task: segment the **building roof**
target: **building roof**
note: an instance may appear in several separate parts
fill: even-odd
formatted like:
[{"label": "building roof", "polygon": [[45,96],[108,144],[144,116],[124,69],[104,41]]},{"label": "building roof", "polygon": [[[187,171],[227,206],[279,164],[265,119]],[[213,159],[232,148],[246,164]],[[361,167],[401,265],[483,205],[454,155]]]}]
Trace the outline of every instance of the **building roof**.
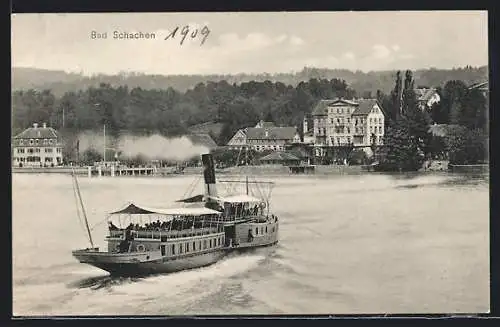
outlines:
[{"label": "building roof", "polygon": [[14,139],[25,139],[46,138],[58,138],[58,134],[56,130],[50,127],[44,127],[45,125],[44,124],[41,128],[35,123],[33,127],[28,128],[14,137]]},{"label": "building roof", "polygon": [[298,157],[288,152],[282,151],[278,151],[269,154],[259,159],[261,161],[276,161],[295,160],[301,160]]},{"label": "building roof", "polygon": [[368,115],[375,105],[378,105],[378,101],[375,99],[359,99],[358,101],[357,99],[358,105],[356,109],[352,114],[355,115]]},{"label": "building roof", "polygon": [[489,83],[487,80],[486,82],[476,83],[473,84],[469,86],[469,89],[478,89],[487,91],[489,88]]},{"label": "building roof", "polygon": [[290,154],[298,158],[298,159],[302,159],[310,157],[306,150],[301,147],[299,147],[289,150],[287,150],[286,153]]},{"label": "building roof", "polygon": [[200,133],[196,134],[190,134],[186,135],[191,141],[194,145],[201,145],[209,148],[212,149],[216,148],[217,146],[216,142],[212,139],[210,135],[205,133]]},{"label": "building roof", "polygon": [[262,120],[258,122],[255,128],[267,128],[274,127],[276,126],[274,122],[267,122]]},{"label": "building roof", "polygon": [[419,88],[414,90],[417,96],[417,100],[426,102],[431,99],[432,96],[437,92],[436,89],[432,88]]},{"label": "building roof", "polygon": [[248,139],[276,140],[286,140],[293,139],[297,131],[295,127],[271,127],[269,128],[248,128],[246,134]]},{"label": "building roof", "polygon": [[454,124],[434,124],[430,126],[429,127],[428,132],[432,134],[434,136],[442,137],[446,137],[453,129],[459,128],[463,128],[463,126]]},{"label": "building roof", "polygon": [[331,106],[338,103],[356,106],[359,104],[357,102],[350,100],[349,100],[338,98],[334,99],[326,99],[320,100],[314,108],[312,114],[313,115],[325,115],[328,113],[327,110],[328,106]]}]

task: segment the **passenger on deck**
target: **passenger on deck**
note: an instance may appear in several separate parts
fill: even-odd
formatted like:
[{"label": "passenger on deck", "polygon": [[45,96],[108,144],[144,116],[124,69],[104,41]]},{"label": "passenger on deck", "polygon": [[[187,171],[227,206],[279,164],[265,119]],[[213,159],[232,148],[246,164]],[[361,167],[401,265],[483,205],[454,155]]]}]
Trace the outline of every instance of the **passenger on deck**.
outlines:
[{"label": "passenger on deck", "polygon": [[118,227],[113,224],[114,223],[110,221],[108,222],[109,228],[109,230],[118,230]]},{"label": "passenger on deck", "polygon": [[253,240],[253,238],[252,229],[249,229],[248,234],[248,242],[252,242]]}]

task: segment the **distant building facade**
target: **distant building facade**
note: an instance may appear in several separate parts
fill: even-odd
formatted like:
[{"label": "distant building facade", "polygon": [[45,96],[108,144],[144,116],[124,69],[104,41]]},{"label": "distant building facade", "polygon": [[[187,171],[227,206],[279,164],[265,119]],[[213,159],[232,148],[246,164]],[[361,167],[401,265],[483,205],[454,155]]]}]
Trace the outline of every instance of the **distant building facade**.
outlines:
[{"label": "distant building facade", "polygon": [[421,110],[428,109],[432,107],[435,103],[439,103],[441,99],[435,88],[422,88],[424,87],[415,89],[415,91],[417,98],[418,105]]},{"label": "distant building facade", "polygon": [[355,99],[351,100],[341,99],[333,99],[331,100],[321,100],[313,110],[313,132],[315,152],[315,156],[324,156],[327,147],[338,147],[351,145],[355,147],[369,147],[373,145],[383,145],[385,117],[384,112],[380,105],[376,99]]},{"label": "distant building facade", "polygon": [[244,147],[248,147],[257,151],[274,150],[285,150],[286,145],[300,142],[300,137],[296,128],[294,127],[277,127],[273,122],[268,122],[260,121],[256,126],[238,130],[228,143],[227,145],[231,148],[236,149],[240,149]]},{"label": "distant building facade", "polygon": [[56,130],[50,127],[47,127],[45,123],[41,127],[35,122],[33,126],[25,130],[19,134],[13,137],[12,144],[13,155],[12,156],[12,165],[18,167],[49,167],[62,165],[63,161],[62,148],[62,141]]}]

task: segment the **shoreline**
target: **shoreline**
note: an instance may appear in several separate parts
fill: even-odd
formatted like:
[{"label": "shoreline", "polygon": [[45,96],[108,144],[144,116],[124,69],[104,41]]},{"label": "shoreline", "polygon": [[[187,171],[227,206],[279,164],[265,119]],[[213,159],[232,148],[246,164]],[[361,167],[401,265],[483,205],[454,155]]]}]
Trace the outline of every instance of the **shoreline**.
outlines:
[{"label": "shoreline", "polygon": [[[389,175],[393,174],[400,175],[410,174],[414,173],[421,174],[450,173],[489,173],[488,165],[463,165],[460,166],[461,169],[439,170],[427,169],[414,172],[379,172],[367,170],[365,166],[321,165],[315,165],[315,172],[295,174],[289,171],[288,167],[279,165],[267,165],[265,166],[232,167],[223,169],[216,169],[216,174],[220,176],[229,175],[237,175],[241,174],[246,170],[249,175],[262,176],[310,176],[341,175],[353,175],[378,174]],[[12,167],[11,174],[71,174],[74,169],[76,175],[81,176],[88,176],[88,167]],[[186,167],[182,173],[172,173],[170,168],[161,169],[154,175],[129,175],[120,177],[135,177],[160,178],[182,176],[190,176],[202,174],[202,167]],[[112,177],[110,174],[106,174],[100,177]],[[92,177],[98,177],[94,170]],[[481,170],[477,167],[481,166]]]}]

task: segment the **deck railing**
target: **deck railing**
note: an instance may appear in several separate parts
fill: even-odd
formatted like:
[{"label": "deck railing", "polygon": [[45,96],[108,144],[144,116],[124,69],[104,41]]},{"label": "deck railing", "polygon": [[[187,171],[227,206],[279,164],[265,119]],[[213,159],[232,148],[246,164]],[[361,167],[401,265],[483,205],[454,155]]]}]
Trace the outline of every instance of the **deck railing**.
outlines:
[{"label": "deck railing", "polygon": [[[177,230],[131,230],[133,238],[138,238],[161,239],[161,240],[168,239],[175,239],[185,237],[200,236],[224,231],[222,228],[214,227],[204,227],[206,228],[191,229],[187,229],[179,231]],[[111,230],[108,238],[123,238],[125,235],[125,230]]]}]

